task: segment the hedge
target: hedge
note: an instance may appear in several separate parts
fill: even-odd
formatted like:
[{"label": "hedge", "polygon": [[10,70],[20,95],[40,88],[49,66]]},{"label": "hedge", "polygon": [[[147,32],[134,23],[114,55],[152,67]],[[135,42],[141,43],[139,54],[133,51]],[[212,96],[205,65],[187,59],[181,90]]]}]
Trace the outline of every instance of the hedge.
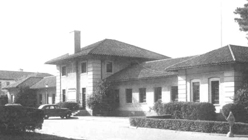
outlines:
[{"label": "hedge", "polygon": [[[173,130],[188,131],[198,132],[213,133],[220,133],[227,134],[229,131],[229,124],[228,122],[210,121],[192,120],[172,119],[159,119],[140,117],[133,117],[128,120],[130,120],[130,124],[131,126],[140,127],[152,128],[165,129]],[[235,123],[233,127],[233,130],[234,134],[248,134],[248,124],[242,123]]]},{"label": "hedge", "polygon": [[196,103],[194,102],[173,102],[162,104],[161,102],[157,102],[154,106],[154,110],[158,113],[156,114],[163,115],[168,114],[172,115],[172,118],[177,119],[181,119],[198,120],[214,120],[216,115],[215,110],[215,108],[213,104],[205,102]]},{"label": "hedge", "polygon": [[43,121],[44,113],[43,111],[39,109],[31,108],[20,106],[1,106],[0,109],[0,131],[3,132],[22,131],[32,130],[33,131],[36,129],[41,129]]}]

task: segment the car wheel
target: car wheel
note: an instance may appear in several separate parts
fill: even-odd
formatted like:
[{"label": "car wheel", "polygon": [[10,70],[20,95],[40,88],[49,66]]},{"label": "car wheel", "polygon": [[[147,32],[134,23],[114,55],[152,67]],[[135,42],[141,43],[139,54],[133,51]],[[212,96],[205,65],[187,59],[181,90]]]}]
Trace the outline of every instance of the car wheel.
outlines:
[{"label": "car wheel", "polygon": [[66,114],[66,118],[69,119],[71,116],[71,114]]},{"label": "car wheel", "polygon": [[45,115],[44,118],[47,119],[50,117],[47,115]]}]

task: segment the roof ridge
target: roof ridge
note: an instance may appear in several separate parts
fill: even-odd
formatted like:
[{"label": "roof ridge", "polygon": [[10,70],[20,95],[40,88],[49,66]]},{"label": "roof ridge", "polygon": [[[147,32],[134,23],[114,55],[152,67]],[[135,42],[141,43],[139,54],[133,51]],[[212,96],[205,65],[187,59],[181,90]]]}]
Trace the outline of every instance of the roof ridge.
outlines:
[{"label": "roof ridge", "polygon": [[99,41],[101,42],[88,52],[89,55],[92,51],[93,53],[93,49],[94,50],[97,48],[107,40],[108,39],[103,39],[105,40]]},{"label": "roof ridge", "polygon": [[230,44],[228,44],[228,47],[234,61],[236,61],[236,59],[232,49]]},{"label": "roof ridge", "polygon": [[187,61],[191,60],[200,56],[202,55],[195,55],[197,56],[193,56],[190,58],[182,61],[169,66],[165,68],[165,70],[169,68],[178,64],[183,63]]}]

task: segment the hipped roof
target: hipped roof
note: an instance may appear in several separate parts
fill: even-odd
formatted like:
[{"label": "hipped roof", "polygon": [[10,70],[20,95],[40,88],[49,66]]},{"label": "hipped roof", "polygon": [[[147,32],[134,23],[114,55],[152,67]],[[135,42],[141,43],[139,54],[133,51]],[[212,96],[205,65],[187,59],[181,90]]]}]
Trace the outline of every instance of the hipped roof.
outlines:
[{"label": "hipped roof", "polygon": [[125,57],[140,58],[150,60],[155,60],[169,58],[169,57],[163,55],[147,50],[122,42],[115,40],[110,39],[107,39],[100,41],[82,48],[81,47],[81,51],[77,53],[69,55],[70,54],[66,54],[48,61],[47,60],[46,64],[56,64],[63,61],[68,60],[79,57],[89,55],[97,55],[114,56]]}]

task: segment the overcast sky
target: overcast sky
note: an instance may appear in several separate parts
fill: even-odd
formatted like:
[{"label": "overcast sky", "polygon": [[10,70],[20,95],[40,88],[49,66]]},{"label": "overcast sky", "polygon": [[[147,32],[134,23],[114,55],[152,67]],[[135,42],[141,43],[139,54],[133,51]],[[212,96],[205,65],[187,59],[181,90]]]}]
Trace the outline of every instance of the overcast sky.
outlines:
[{"label": "overcast sky", "polygon": [[[20,0],[0,0],[0,70],[15,70],[24,69],[24,71],[55,73],[55,66],[45,65],[46,61],[72,51],[73,47],[72,30],[81,30],[81,43],[82,47],[107,38],[121,41],[153,51],[173,58],[187,56],[202,54],[225,45],[230,44],[243,45],[247,46],[248,41],[245,37],[245,33],[240,32],[238,24],[234,21],[234,17],[238,16],[232,13],[237,7],[241,7],[248,1],[244,0],[223,0],[222,5],[220,0],[121,0],[79,0],[70,0],[66,1],[60,0]],[[222,40],[221,37],[221,16],[222,18]]]}]

